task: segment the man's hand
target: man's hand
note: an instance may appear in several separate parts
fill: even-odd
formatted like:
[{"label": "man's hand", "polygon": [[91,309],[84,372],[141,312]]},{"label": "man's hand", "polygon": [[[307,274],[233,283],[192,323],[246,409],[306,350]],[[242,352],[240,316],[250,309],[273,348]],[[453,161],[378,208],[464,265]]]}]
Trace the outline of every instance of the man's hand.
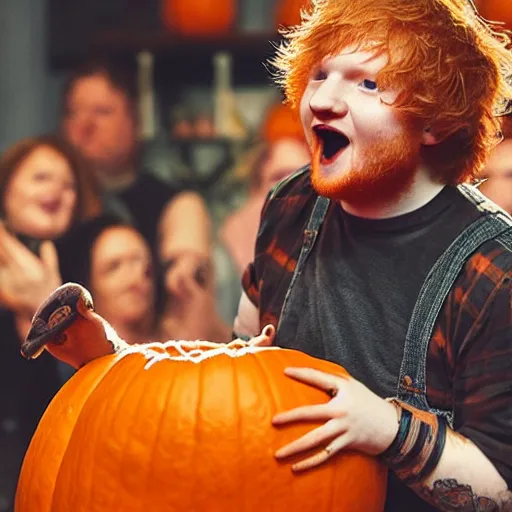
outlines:
[{"label": "man's hand", "polygon": [[58,257],[54,244],[48,240],[41,244],[40,258],[36,256],[4,228],[0,222],[0,305],[20,314],[29,316],[33,315],[41,303],[61,284]]},{"label": "man's hand", "polygon": [[398,432],[398,420],[395,406],[379,397],[358,381],[350,377],[342,377],[307,368],[286,368],[285,373],[290,377],[323,390],[333,397],[328,403],[301,407],[276,415],[273,419],[273,425],[278,426],[299,421],[325,421],[324,425],[313,430],[277,451],[275,455],[280,460],[320,446],[326,446],[322,451],[293,465],[291,470],[298,471],[306,470],[323,463],[343,449],[357,450],[370,455],[378,455],[388,448]]}]

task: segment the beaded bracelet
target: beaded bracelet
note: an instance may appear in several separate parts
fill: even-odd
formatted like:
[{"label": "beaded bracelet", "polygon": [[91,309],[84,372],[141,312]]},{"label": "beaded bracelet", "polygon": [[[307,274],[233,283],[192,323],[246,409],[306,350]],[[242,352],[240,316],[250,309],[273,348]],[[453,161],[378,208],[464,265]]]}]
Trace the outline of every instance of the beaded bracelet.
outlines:
[{"label": "beaded bracelet", "polygon": [[418,482],[428,477],[436,467],[443,451],[446,438],[446,421],[437,415],[414,408],[405,403],[395,399],[388,400],[395,405],[399,412],[399,426],[397,434],[391,444],[380,456],[381,460],[396,473],[397,477],[405,484],[410,485]]}]

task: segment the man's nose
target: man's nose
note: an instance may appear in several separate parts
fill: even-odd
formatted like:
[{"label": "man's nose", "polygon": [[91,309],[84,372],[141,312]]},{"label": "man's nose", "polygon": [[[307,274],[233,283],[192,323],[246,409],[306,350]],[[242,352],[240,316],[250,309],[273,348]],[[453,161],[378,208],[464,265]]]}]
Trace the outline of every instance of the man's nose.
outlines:
[{"label": "man's nose", "polygon": [[74,120],[74,130],[77,135],[81,138],[90,136],[94,132],[95,128],[95,122],[92,115],[83,114]]},{"label": "man's nose", "polygon": [[342,117],[346,115],[348,111],[348,105],[346,101],[344,93],[341,86],[327,79],[318,87],[310,99],[310,108],[316,117],[321,118],[333,118]]}]

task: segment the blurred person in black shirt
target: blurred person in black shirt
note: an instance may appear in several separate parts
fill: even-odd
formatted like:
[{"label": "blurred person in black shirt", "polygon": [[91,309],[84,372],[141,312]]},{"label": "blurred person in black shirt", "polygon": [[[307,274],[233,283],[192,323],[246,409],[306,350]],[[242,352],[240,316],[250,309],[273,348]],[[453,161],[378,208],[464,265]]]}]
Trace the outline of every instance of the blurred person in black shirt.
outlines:
[{"label": "blurred person in black shirt", "polygon": [[138,228],[168,270],[171,291],[177,300],[182,296],[182,283],[191,283],[199,268],[209,263],[211,256],[211,230],[209,214],[201,196],[194,192],[178,190],[142,169],[140,161],[140,147],[138,139],[137,92],[135,76],[125,67],[121,67],[105,61],[89,61],[79,68],[69,77],[63,96],[62,129],[64,136],[77,148],[90,164],[103,190],[106,208],[121,216]]}]

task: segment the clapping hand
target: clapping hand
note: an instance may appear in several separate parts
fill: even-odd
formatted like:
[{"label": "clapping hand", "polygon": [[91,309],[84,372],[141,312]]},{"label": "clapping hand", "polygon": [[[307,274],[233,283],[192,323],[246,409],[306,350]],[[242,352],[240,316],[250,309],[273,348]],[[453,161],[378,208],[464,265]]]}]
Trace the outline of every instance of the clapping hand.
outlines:
[{"label": "clapping hand", "polygon": [[197,287],[206,288],[211,288],[211,271],[209,261],[203,256],[192,251],[185,251],[177,257],[170,259],[164,263],[165,271],[165,283],[167,292],[173,297],[177,299],[185,299],[192,296],[197,295]]},{"label": "clapping hand", "polygon": [[6,229],[4,225],[0,222],[0,305],[21,315],[33,315],[41,303],[61,284],[58,257],[54,244],[48,240],[41,244],[39,257],[35,255],[10,233]]}]

